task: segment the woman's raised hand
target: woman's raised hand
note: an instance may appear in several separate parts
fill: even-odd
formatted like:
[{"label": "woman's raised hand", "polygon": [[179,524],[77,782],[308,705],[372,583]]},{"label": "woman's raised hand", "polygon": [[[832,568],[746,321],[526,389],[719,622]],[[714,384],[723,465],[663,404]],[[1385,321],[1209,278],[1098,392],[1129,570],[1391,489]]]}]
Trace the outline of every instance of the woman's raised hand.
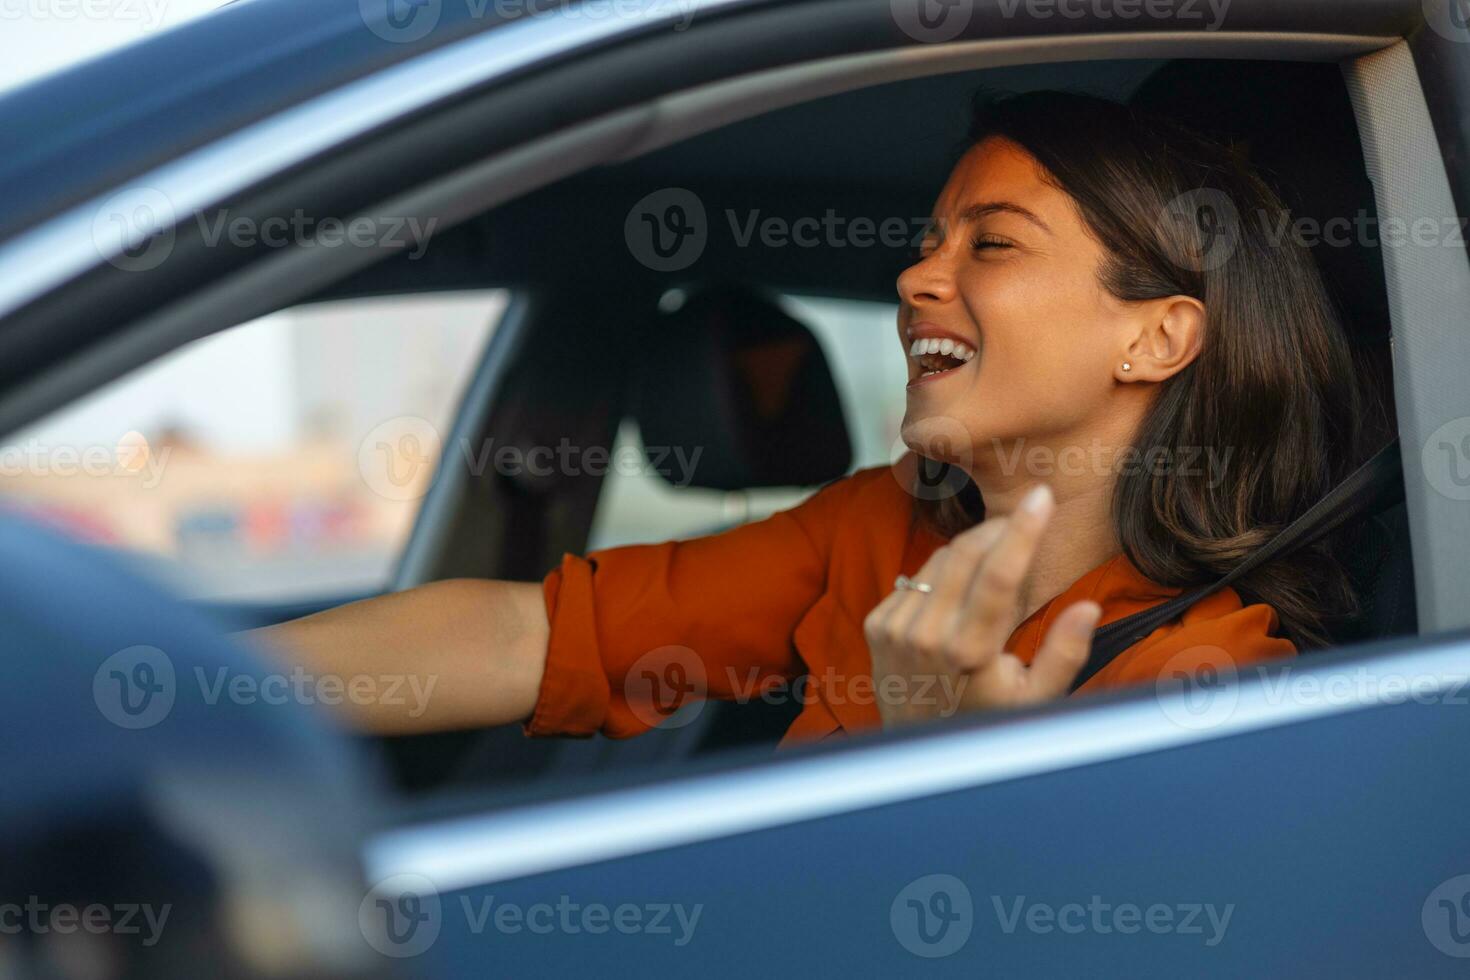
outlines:
[{"label": "woman's raised hand", "polygon": [[945,716],[957,711],[1022,705],[1065,695],[1089,655],[1091,638],[1102,610],[1095,602],[1075,602],[1055,619],[1029,667],[1004,648],[1020,617],[1020,592],[1042,534],[1055,506],[1049,489],[1041,485],[1029,493],[1012,515],[990,519],[955,536],[929,558],[914,580],[932,587],[932,591],[897,589],[876,606],[863,622],[884,726]]}]

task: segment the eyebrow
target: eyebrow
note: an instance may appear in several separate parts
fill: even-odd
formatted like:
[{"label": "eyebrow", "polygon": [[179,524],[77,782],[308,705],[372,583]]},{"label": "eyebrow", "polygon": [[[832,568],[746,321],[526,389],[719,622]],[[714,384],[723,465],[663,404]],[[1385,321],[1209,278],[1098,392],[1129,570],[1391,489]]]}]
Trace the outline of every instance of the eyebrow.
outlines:
[{"label": "eyebrow", "polygon": [[996,213],[1012,213],[1028,220],[1035,224],[1048,234],[1051,234],[1051,229],[1040,217],[1030,210],[1014,203],[1004,201],[974,203],[963,209],[960,214],[961,219],[965,221],[972,221]]}]

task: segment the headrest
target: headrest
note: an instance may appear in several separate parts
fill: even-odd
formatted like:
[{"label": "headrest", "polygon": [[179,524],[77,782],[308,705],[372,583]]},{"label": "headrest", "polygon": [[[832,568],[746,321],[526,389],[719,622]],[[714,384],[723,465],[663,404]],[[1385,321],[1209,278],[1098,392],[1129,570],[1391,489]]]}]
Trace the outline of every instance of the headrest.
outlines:
[{"label": "headrest", "polygon": [[852,460],[851,444],[838,393],[823,352],[811,331],[765,294],[743,285],[723,284],[693,291],[677,311],[660,315],[646,335],[629,411],[638,424],[650,465],[667,476],[685,476],[684,469],[669,467],[671,450],[691,462],[692,486],[729,491],[760,487],[817,485],[845,474]]},{"label": "headrest", "polygon": [[1134,106],[1174,118],[1194,130],[1234,145],[1287,204],[1293,219],[1309,218],[1312,237],[1308,243],[1352,343],[1359,346],[1385,342],[1390,331],[1373,187],[1367,175],[1354,116],[1339,67],[1334,64],[1220,61],[1178,61],[1169,63],[1148,78],[1131,99]]}]

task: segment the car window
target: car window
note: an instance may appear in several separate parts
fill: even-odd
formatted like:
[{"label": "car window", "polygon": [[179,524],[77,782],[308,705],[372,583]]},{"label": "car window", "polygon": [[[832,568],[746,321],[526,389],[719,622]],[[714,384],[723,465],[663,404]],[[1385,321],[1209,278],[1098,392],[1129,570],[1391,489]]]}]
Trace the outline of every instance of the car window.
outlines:
[{"label": "car window", "polygon": [[[779,298],[789,313],[812,329],[828,361],[842,402],[853,447],[853,470],[890,463],[899,452],[899,427],[904,410],[906,367],[895,334],[897,306],[885,303],[787,295]],[[590,549],[695,536],[759,519],[800,502],[815,489],[810,487],[764,488],[732,492],[677,486],[648,467],[614,466],[605,479],[589,539]],[[641,459],[637,424],[625,420],[617,433],[613,460]]]},{"label": "car window", "polygon": [[507,302],[503,291],[489,291],[360,299],[292,308],[198,341],[146,366],[0,443],[0,500],[86,540],[118,549],[188,597],[229,602],[288,602],[371,593],[387,585],[437,461],[437,432],[447,431],[464,389]]}]

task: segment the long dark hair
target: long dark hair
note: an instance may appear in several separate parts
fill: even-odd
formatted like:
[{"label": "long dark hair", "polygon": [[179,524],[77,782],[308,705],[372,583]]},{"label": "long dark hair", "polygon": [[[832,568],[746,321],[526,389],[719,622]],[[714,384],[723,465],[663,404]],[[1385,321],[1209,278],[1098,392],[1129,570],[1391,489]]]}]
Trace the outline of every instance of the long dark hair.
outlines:
[{"label": "long dark hair", "polygon": [[[1283,227],[1284,204],[1232,149],[1164,119],[1107,100],[1065,92],[1035,92],[1018,95],[977,97],[968,146],[992,136],[1012,140],[1039,162],[1049,180],[1073,199],[1087,228],[1107,253],[1097,274],[1111,295],[1129,302],[1184,294],[1200,300],[1207,313],[1201,352],[1193,363],[1162,384],[1134,439],[1135,459],[1180,459],[1206,446],[1229,452],[1225,479],[1212,479],[1207,467],[1120,467],[1113,493],[1112,518],[1124,553],[1145,575],[1164,586],[1191,586],[1216,579],[1324,495],[1361,458],[1360,398],[1347,342],[1317,268],[1302,244],[1271,232]],[[1324,544],[1267,564],[1236,586],[1245,601],[1272,605],[1286,635],[1300,646],[1321,645],[1333,619],[1351,613],[1354,599],[1346,574]],[[954,496],[917,502],[919,518],[949,536],[983,518],[983,502],[972,482]]]}]

